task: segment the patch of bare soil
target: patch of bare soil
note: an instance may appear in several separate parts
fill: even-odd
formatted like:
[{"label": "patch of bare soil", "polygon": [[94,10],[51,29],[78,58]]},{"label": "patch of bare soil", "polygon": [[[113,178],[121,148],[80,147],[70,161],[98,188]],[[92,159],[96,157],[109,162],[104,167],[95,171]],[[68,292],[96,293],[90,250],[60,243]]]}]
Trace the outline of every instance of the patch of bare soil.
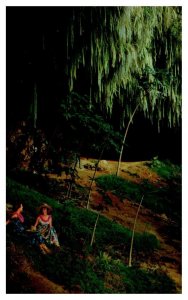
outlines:
[{"label": "patch of bare soil", "polygon": [[62,294],[67,293],[63,287],[51,281],[45,277],[40,273],[35,271],[30,265],[27,261],[25,261],[25,265],[22,271],[22,272],[26,273],[29,279],[29,283],[30,287],[33,291],[33,293],[46,294]]},{"label": "patch of bare soil", "polygon": [[[143,268],[160,269],[165,271],[175,282],[179,293],[181,293],[181,241],[178,241],[172,238],[172,232],[169,231],[170,225],[170,220],[164,215],[157,215],[153,213],[143,205],[140,209],[136,227],[136,232],[148,232],[156,235],[160,242],[161,248],[155,252],[153,256],[149,258],[147,262],[140,263]],[[108,191],[108,197],[111,199],[112,205],[104,204],[103,197],[97,190],[95,182],[92,187],[92,188],[90,203],[90,208],[97,210],[103,205],[102,210],[102,214],[128,228],[132,229],[138,206],[138,204],[133,203],[126,199],[123,202],[118,199],[119,198]],[[154,172],[148,167],[148,162],[122,162],[119,175],[128,180],[138,183],[145,179],[159,187],[165,185],[165,182]],[[81,168],[77,168],[80,179],[77,182],[82,186],[89,187],[94,170],[84,168],[84,166],[94,162],[90,159],[81,159]],[[96,176],[104,174],[115,174],[117,169],[117,162],[113,161],[104,161],[103,165],[104,167],[97,171]],[[167,226],[169,230],[166,230]]]},{"label": "patch of bare soil", "polygon": [[[68,293],[64,288],[64,287],[53,282],[48,279],[43,275],[39,272],[35,270],[34,269],[31,262],[30,262],[24,254],[23,249],[19,248],[17,245],[16,249],[13,243],[11,247],[9,250],[11,253],[11,258],[14,262],[14,265],[17,266],[17,267],[11,275],[9,273],[8,275],[11,281],[11,277],[13,277],[14,286],[16,285],[15,289],[16,287],[17,292],[22,289],[21,284],[23,284],[25,288],[29,290],[29,293],[48,294],[61,294]],[[20,275],[22,278],[22,283],[20,280]]]}]

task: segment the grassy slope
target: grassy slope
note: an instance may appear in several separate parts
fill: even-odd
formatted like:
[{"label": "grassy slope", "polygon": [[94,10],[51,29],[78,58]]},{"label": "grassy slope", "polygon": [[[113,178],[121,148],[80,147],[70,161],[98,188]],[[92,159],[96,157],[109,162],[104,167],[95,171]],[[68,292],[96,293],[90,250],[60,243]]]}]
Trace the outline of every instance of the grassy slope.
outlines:
[{"label": "grassy slope", "polygon": [[[21,256],[25,257],[34,270],[39,272],[49,280],[60,286],[64,286],[69,292],[80,291],[85,293],[171,293],[175,292],[175,284],[163,273],[154,272],[140,269],[135,266],[128,268],[123,261],[123,257],[128,255],[131,231],[120,225],[115,223],[104,217],[100,216],[96,233],[94,248],[89,247],[92,232],[96,217],[96,213],[83,209],[75,207],[71,201],[60,204],[55,200],[45,196],[8,178],[7,179],[7,202],[12,203],[18,201],[24,204],[24,212],[26,219],[26,226],[30,226],[34,222],[36,215],[36,209],[42,202],[46,202],[53,207],[54,226],[55,226],[59,235],[60,242],[63,246],[59,253],[54,252],[51,256],[44,257],[31,245],[21,239],[14,237],[7,230],[7,292],[11,292],[14,285],[14,279],[16,274],[19,270],[11,260],[13,244],[18,250],[22,248]],[[134,251],[139,258],[139,253],[143,253],[147,256],[152,251],[159,246],[156,237],[150,234],[137,234],[135,238]],[[31,293],[28,281],[25,285],[26,292]],[[23,293],[24,283],[17,292]],[[20,274],[27,277],[27,271],[25,274],[21,269]],[[17,251],[15,251],[14,261],[17,261],[16,255]],[[135,271],[137,275],[137,279],[135,282]],[[120,250],[123,249],[123,254]]]}]

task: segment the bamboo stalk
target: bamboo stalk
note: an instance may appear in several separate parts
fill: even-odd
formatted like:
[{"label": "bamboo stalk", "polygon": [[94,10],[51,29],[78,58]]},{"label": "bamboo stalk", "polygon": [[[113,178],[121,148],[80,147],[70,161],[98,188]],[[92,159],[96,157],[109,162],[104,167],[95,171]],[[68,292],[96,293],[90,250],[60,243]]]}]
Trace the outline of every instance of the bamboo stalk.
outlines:
[{"label": "bamboo stalk", "polygon": [[128,132],[130,125],[135,114],[137,109],[138,109],[139,105],[140,104],[138,104],[133,112],[133,114],[131,116],[127,126],[126,129],[122,144],[119,158],[117,170],[116,175],[117,176],[119,175],[119,171],[122,158],[123,151],[125,142]]},{"label": "bamboo stalk", "polygon": [[139,206],[137,210],[136,217],[135,217],[133,229],[132,234],[130,249],[129,258],[129,262],[128,264],[130,268],[132,264],[132,254],[133,246],[134,236],[136,224],[139,211],[144,197],[144,195],[143,195],[140,202]]},{"label": "bamboo stalk", "polygon": [[98,213],[95,223],[93,230],[92,236],[90,244],[90,246],[92,246],[94,241],[96,228],[97,226],[98,221],[99,217],[99,213]]}]

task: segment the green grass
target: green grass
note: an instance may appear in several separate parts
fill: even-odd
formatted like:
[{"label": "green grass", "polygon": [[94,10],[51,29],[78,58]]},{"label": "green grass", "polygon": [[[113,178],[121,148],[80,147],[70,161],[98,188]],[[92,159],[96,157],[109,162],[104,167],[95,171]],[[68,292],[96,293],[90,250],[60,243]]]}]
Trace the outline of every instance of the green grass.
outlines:
[{"label": "green grass", "polygon": [[152,293],[158,294],[175,293],[176,291],[175,283],[163,272],[159,270],[157,271],[146,270],[137,268],[130,268],[122,266],[121,272],[123,279],[123,288],[122,292],[130,293],[147,294],[154,294]]},{"label": "green grass", "polygon": [[169,160],[161,161],[157,159],[153,159],[151,164],[150,165],[151,169],[155,171],[161,178],[168,180],[176,180],[177,182],[181,182],[181,167],[178,165],[172,164]]},{"label": "green grass", "polygon": [[[174,283],[165,273],[160,270],[153,270],[141,269],[137,267],[129,267],[124,264],[118,259],[114,259],[107,254],[103,252],[96,258],[94,267],[97,274],[104,278],[108,272],[111,276],[110,280],[112,283],[114,279],[116,279],[116,283],[111,290],[111,292],[116,293],[140,293],[138,294],[145,293],[176,293],[176,288]],[[119,276],[113,276],[117,274]]]},{"label": "green grass", "polygon": [[[37,208],[44,202],[50,205],[51,205],[54,210],[53,214],[57,224],[59,222],[62,209],[62,205],[53,199],[42,194],[34,190],[27,186],[25,186],[9,178],[7,178],[6,183],[6,194],[7,202],[10,202],[11,204],[18,203],[22,203],[24,207],[24,213],[26,221],[26,224],[34,225],[33,224],[38,213],[38,212]],[[59,213],[56,212],[59,210]]]},{"label": "green grass", "polygon": [[106,191],[110,191],[112,192],[120,198],[120,200],[122,200],[126,198],[130,199],[130,200],[134,198],[139,198],[140,194],[140,190],[138,186],[130,181],[126,181],[126,180],[119,176],[113,175],[104,175],[97,177],[95,180],[98,186],[101,188],[106,192]]},{"label": "green grass", "polygon": [[181,223],[181,185],[173,181],[168,181],[166,185],[157,186],[151,183],[147,180],[143,180],[140,184],[134,183],[123,178],[115,175],[103,175],[96,178],[96,182],[99,187],[105,192],[110,191],[120,198],[120,200],[127,199],[131,201],[139,203],[144,194],[143,205],[145,207],[151,209],[154,213],[165,214],[170,218],[175,221],[179,224]]}]

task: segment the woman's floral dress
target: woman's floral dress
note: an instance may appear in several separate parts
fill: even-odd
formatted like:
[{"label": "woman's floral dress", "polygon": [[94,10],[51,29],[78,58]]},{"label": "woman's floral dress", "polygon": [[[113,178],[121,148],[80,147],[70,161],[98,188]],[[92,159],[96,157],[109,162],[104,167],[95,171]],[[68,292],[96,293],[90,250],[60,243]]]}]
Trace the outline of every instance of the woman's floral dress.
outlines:
[{"label": "woman's floral dress", "polygon": [[41,214],[38,218],[39,224],[38,222],[37,229],[37,234],[39,239],[41,243],[53,244],[57,246],[59,246],[59,243],[56,231],[54,227],[49,225],[52,217],[53,216],[49,215],[47,220],[46,221]]}]

